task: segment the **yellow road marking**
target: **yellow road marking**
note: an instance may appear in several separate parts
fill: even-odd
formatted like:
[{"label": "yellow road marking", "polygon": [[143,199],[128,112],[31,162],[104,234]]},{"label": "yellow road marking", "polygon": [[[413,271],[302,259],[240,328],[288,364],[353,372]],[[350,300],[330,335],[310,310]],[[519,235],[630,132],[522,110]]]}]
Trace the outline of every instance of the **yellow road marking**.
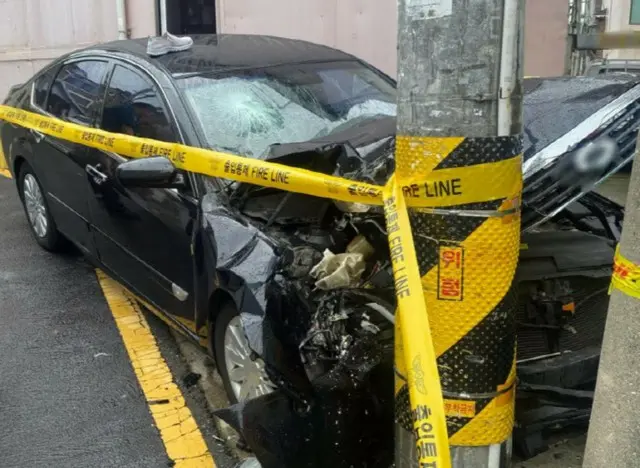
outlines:
[{"label": "yellow road marking", "polygon": [[168,455],[177,468],[215,468],[215,463],[194,418],[189,409],[179,388],[174,381],[170,369],[161,355],[159,348],[146,320],[137,303],[129,297],[121,286],[101,271],[97,270],[97,277],[120,332],[139,383],[142,389]]},{"label": "yellow road marking", "polygon": [[2,141],[0,139],[0,176],[11,178],[11,176],[8,170],[8,166],[7,162],[2,145]]}]

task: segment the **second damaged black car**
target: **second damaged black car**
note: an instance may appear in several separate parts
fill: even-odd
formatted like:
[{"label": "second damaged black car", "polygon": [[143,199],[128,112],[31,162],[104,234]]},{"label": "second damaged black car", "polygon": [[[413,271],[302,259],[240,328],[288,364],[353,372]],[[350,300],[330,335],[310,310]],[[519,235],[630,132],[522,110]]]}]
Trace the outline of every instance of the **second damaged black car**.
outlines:
[{"label": "second damaged black car", "polygon": [[[232,406],[218,413],[236,428],[264,467],[390,467],[393,457],[393,329],[395,301],[384,220],[381,208],[333,201],[178,171],[165,157],[132,160],[2,123],[0,137],[36,242],[52,251],[70,242],[121,283],[148,308],[166,317],[180,331],[208,348],[217,365]],[[13,88],[5,104],[108,131],[203,147],[383,185],[393,171],[396,105],[395,82],[373,67],[345,53],[304,42],[265,36],[197,36],[191,49],[153,58],[146,55],[146,40],[133,40],[102,44],[60,58],[24,84]],[[540,450],[529,442],[529,434],[562,423],[586,420],[607,307],[607,287],[623,215],[623,208],[590,189],[630,161],[635,149],[640,88],[635,77],[527,79],[526,83],[523,221],[523,247],[518,274],[521,308],[517,319],[519,372],[523,407],[516,436],[524,455]]]}]

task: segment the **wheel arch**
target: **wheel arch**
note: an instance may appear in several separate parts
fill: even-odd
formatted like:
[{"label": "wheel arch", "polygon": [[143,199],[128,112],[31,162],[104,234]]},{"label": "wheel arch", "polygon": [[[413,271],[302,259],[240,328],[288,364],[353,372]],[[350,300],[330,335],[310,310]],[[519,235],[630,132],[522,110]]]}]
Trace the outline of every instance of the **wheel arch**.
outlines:
[{"label": "wheel arch", "polygon": [[27,162],[25,158],[21,155],[17,155],[14,157],[13,166],[13,171],[17,178],[19,171],[23,164]]},{"label": "wheel arch", "polygon": [[238,309],[238,305],[230,292],[222,288],[218,288],[212,292],[209,298],[207,316],[207,326],[208,332],[207,345],[210,355],[215,359],[214,347],[213,342],[215,334],[215,327],[217,319],[223,307],[230,305],[237,309]]}]

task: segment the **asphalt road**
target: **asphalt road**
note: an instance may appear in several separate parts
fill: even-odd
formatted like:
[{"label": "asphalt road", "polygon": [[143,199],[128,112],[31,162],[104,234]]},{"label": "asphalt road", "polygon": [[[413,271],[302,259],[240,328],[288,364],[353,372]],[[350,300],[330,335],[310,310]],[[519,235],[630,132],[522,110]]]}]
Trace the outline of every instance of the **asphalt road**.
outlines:
[{"label": "asphalt road", "polygon": [[[150,409],[148,396],[140,384],[121,334],[93,269],[78,254],[54,255],[43,251],[32,238],[12,180],[0,177],[0,354],[0,467],[7,468],[72,467],[77,468],[112,467],[151,468],[172,466],[195,467],[215,466],[226,468],[232,465],[216,438],[216,429],[198,385],[185,385],[192,379],[173,338],[164,324],[145,313],[150,330],[169,369],[179,397],[193,417],[191,432],[198,432],[206,444],[199,459],[193,463],[170,456],[179,440],[172,440],[169,432],[172,426],[159,431],[158,408]],[[215,458],[208,464],[202,460]]]}]

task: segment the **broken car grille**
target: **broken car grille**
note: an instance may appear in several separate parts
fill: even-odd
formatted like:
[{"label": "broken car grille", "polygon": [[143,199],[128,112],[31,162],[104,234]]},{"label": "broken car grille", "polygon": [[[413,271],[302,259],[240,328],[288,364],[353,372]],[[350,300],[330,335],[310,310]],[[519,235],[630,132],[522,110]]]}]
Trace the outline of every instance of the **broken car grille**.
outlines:
[{"label": "broken car grille", "polygon": [[[556,215],[574,201],[600,183],[609,175],[618,171],[632,160],[635,150],[637,134],[640,124],[640,101],[635,101],[622,110],[612,119],[608,125],[601,127],[562,156],[556,159],[551,166],[542,169],[526,179],[523,194],[523,209],[522,224],[523,230],[528,230]],[[617,153],[614,161],[606,168],[591,176],[591,181],[586,185],[570,175],[572,170],[569,161],[573,159],[578,152],[589,144],[604,141],[614,141]]]}]

